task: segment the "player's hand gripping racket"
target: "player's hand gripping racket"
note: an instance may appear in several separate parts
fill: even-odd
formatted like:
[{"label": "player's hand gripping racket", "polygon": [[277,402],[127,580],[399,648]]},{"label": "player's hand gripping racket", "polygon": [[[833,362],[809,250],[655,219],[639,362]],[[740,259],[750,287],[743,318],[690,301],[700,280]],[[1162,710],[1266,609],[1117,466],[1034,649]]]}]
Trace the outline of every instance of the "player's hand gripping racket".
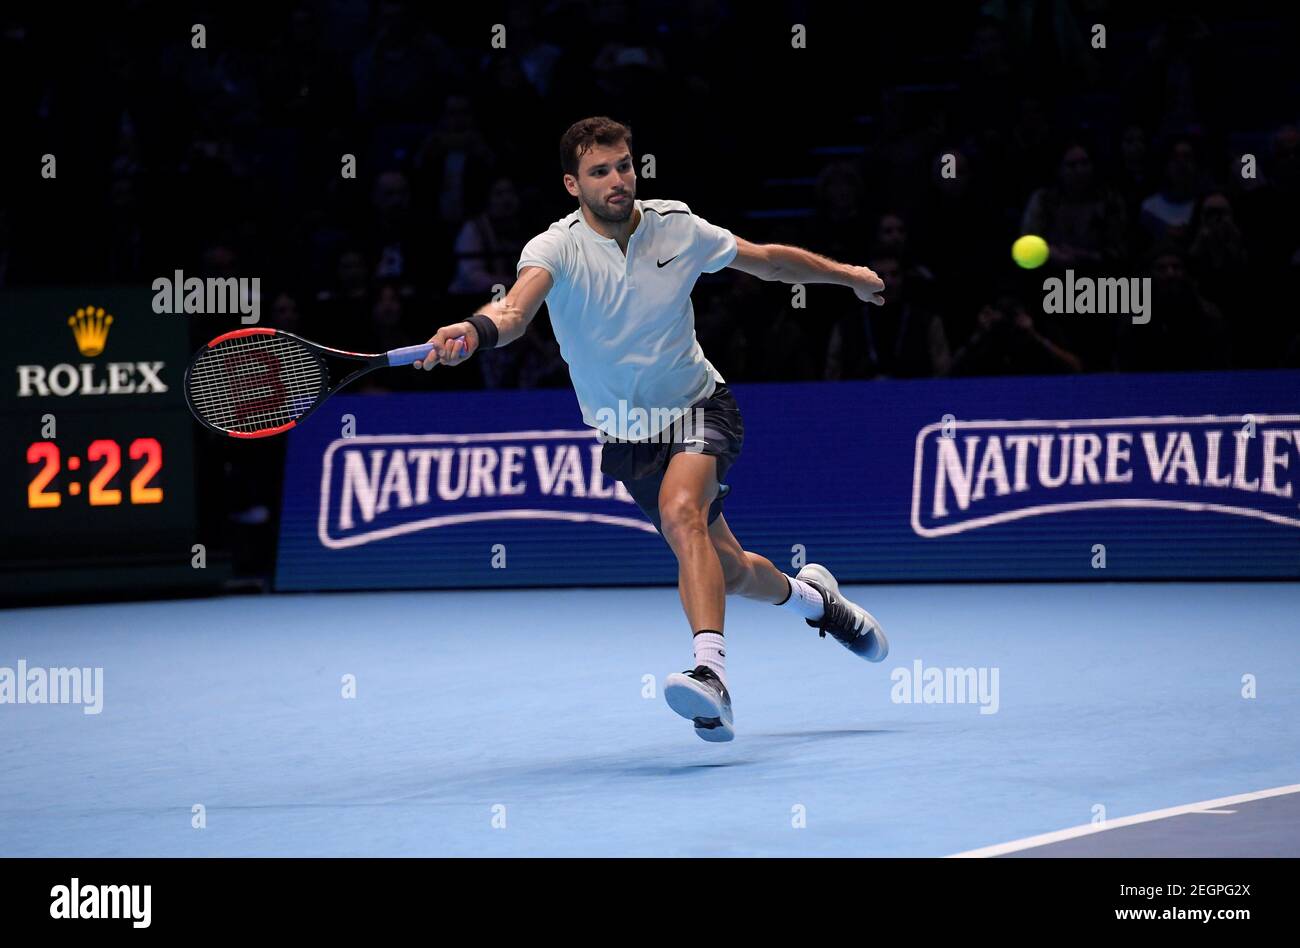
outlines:
[{"label": "player's hand gripping racket", "polygon": [[[315,411],[326,399],[361,376],[382,367],[410,365],[425,358],[436,348],[431,342],[373,354],[355,353],[321,346],[293,334],[269,327],[236,330],[215,338],[196,353],[185,373],[185,398],[192,413],[206,428],[236,438],[263,438],[286,432]],[[326,357],[363,363],[331,387]],[[454,341],[465,346],[464,336]]]}]

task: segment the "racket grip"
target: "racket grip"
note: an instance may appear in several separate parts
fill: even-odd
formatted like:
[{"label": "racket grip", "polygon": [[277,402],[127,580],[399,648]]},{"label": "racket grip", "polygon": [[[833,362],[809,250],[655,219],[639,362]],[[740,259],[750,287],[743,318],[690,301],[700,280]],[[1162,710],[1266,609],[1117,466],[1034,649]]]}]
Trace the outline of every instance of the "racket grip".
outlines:
[{"label": "racket grip", "polygon": [[[409,365],[425,359],[434,349],[432,342],[389,350],[386,355],[389,366]],[[465,337],[458,337],[457,342],[462,341]]]}]

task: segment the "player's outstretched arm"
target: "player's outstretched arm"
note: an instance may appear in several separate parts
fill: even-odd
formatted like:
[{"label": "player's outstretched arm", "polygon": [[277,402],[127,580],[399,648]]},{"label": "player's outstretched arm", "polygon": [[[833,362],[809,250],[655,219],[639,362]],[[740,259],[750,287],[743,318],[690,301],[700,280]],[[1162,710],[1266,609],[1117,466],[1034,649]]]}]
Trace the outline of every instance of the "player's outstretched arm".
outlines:
[{"label": "player's outstretched arm", "polygon": [[885,301],[883,296],[884,282],[868,267],[845,264],[797,247],[774,244],[755,244],[737,237],[737,254],[728,266],[764,280],[788,283],[827,283],[851,287],[860,299],[878,305],[883,305]]},{"label": "player's outstretched arm", "polygon": [[[521,270],[515,283],[504,298],[487,303],[475,312],[489,319],[496,329],[497,338],[493,347],[498,348],[516,340],[522,336],[554,284],[551,274],[543,267],[525,267]],[[478,329],[471,321],[462,321],[439,328],[428,341],[436,347],[425,361],[415,363],[416,368],[431,369],[435,364],[456,365],[468,359],[481,346]],[[464,336],[462,343],[453,341]]]}]

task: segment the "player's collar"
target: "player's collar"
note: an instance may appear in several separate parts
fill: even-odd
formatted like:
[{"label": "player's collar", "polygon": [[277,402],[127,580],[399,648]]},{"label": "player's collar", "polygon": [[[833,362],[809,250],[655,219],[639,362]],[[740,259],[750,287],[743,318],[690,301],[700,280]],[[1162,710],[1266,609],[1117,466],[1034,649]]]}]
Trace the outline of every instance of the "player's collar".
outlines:
[{"label": "player's collar", "polygon": [[[591,238],[599,242],[616,243],[615,238],[607,237],[597,231],[589,224],[581,207],[575,212],[581,225]],[[637,224],[629,236],[629,240],[643,229],[646,216],[640,199],[634,199],[634,214],[637,220]]]}]

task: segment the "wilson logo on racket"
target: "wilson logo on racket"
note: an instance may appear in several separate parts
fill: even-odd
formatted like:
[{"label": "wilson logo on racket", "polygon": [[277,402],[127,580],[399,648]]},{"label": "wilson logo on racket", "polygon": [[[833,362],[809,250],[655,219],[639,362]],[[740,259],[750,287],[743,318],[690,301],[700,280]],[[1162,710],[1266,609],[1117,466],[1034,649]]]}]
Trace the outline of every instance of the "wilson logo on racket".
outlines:
[{"label": "wilson logo on racket", "polygon": [[[281,434],[303,421],[329,397],[362,376],[379,368],[410,365],[427,357],[435,348],[429,343],[372,354],[357,353],[318,345],[291,333],[271,328],[255,328],[232,331],[214,339],[197,352],[185,372],[185,399],[195,418],[212,431],[237,438],[260,438]],[[327,359],[362,364],[331,387]]]},{"label": "wilson logo on racket", "polygon": [[251,396],[235,405],[235,420],[237,425],[254,425],[258,419],[275,410],[277,406],[288,401],[277,361],[265,352],[249,350],[236,350],[222,353],[223,367],[228,377],[241,378],[247,386]]}]

